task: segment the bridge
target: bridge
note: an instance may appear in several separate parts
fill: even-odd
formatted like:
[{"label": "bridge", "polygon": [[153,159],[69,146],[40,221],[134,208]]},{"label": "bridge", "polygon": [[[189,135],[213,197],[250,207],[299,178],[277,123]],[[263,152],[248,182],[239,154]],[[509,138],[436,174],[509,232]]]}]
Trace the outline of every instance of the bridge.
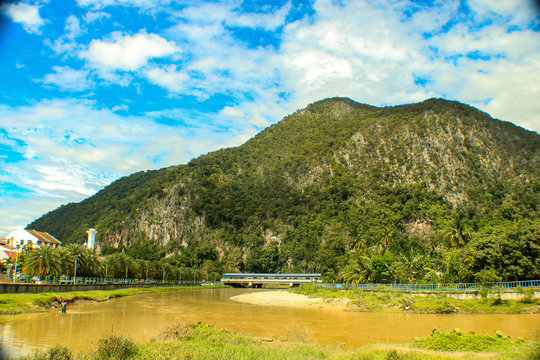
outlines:
[{"label": "bridge", "polygon": [[321,283],[322,279],[321,274],[316,273],[308,274],[276,274],[254,273],[225,273],[221,280],[222,283],[236,287],[248,287],[261,288],[264,284],[282,285],[291,286],[289,287],[297,286],[303,283]]}]

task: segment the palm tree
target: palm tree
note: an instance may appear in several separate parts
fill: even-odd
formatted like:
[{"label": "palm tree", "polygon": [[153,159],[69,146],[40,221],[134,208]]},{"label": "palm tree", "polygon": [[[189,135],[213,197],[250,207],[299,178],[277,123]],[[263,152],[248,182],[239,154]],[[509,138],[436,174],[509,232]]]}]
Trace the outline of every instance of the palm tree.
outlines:
[{"label": "palm tree", "polygon": [[451,223],[450,228],[447,233],[450,243],[454,247],[461,247],[465,245],[468,241],[470,236],[468,232],[465,231],[465,226],[463,220],[463,214],[456,214],[453,218]]},{"label": "palm tree", "polygon": [[54,248],[47,245],[42,245],[42,246],[34,249],[25,255],[25,273],[30,274],[34,274],[42,276],[57,276],[61,274],[62,267],[58,253]]},{"label": "palm tree", "polygon": [[74,262],[74,258],[68,248],[64,247],[57,248],[57,252],[61,266],[61,274],[71,276],[73,273]]},{"label": "palm tree", "polygon": [[104,275],[104,263],[99,257],[96,253],[89,249],[87,249],[86,260],[87,260],[86,269],[86,275],[89,276],[99,276],[97,277]]}]

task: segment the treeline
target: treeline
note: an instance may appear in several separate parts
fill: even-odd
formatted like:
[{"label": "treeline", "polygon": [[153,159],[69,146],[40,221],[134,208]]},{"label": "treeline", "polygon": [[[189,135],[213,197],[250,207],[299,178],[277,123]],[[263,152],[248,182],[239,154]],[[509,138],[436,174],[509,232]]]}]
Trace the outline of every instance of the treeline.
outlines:
[{"label": "treeline", "polygon": [[147,242],[127,249],[107,248],[100,254],[81,245],[71,244],[64,247],[55,248],[45,245],[35,248],[28,246],[23,247],[15,260],[11,259],[7,266],[14,270],[17,265],[17,271],[27,275],[53,277],[67,276],[109,278],[150,279],[166,280],[199,281],[203,280],[216,281],[220,279],[221,271],[218,264],[214,262],[217,258],[214,248],[202,247],[194,251],[192,256],[186,259],[186,253],[180,259],[174,256],[165,258],[161,255],[168,251],[158,244]]}]

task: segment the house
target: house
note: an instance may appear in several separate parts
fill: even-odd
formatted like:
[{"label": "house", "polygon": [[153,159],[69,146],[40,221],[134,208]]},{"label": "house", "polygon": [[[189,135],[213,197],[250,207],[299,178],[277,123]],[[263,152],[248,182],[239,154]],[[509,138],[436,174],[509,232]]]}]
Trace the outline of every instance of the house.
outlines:
[{"label": "house", "polygon": [[2,244],[0,242],[0,261],[8,261],[6,260],[10,259],[15,262],[17,253],[17,249],[8,245]]},{"label": "house", "polygon": [[42,232],[28,229],[23,229],[21,228],[14,231],[6,236],[7,241],[7,245],[15,248],[19,248],[25,245],[29,244],[34,248],[38,247],[45,244],[51,246],[55,248],[61,246],[61,242],[46,232]]}]

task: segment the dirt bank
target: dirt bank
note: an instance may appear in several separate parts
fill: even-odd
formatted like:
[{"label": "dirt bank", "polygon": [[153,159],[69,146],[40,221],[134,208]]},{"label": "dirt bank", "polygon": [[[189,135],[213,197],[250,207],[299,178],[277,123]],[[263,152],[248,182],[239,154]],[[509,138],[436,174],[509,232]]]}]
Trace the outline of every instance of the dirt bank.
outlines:
[{"label": "dirt bank", "polygon": [[260,305],[280,306],[302,308],[312,308],[325,309],[344,310],[346,309],[348,300],[344,299],[330,301],[326,301],[321,298],[312,298],[305,295],[292,293],[286,290],[274,290],[270,291],[260,291],[237,295],[230,298],[231,300],[239,302]]}]

